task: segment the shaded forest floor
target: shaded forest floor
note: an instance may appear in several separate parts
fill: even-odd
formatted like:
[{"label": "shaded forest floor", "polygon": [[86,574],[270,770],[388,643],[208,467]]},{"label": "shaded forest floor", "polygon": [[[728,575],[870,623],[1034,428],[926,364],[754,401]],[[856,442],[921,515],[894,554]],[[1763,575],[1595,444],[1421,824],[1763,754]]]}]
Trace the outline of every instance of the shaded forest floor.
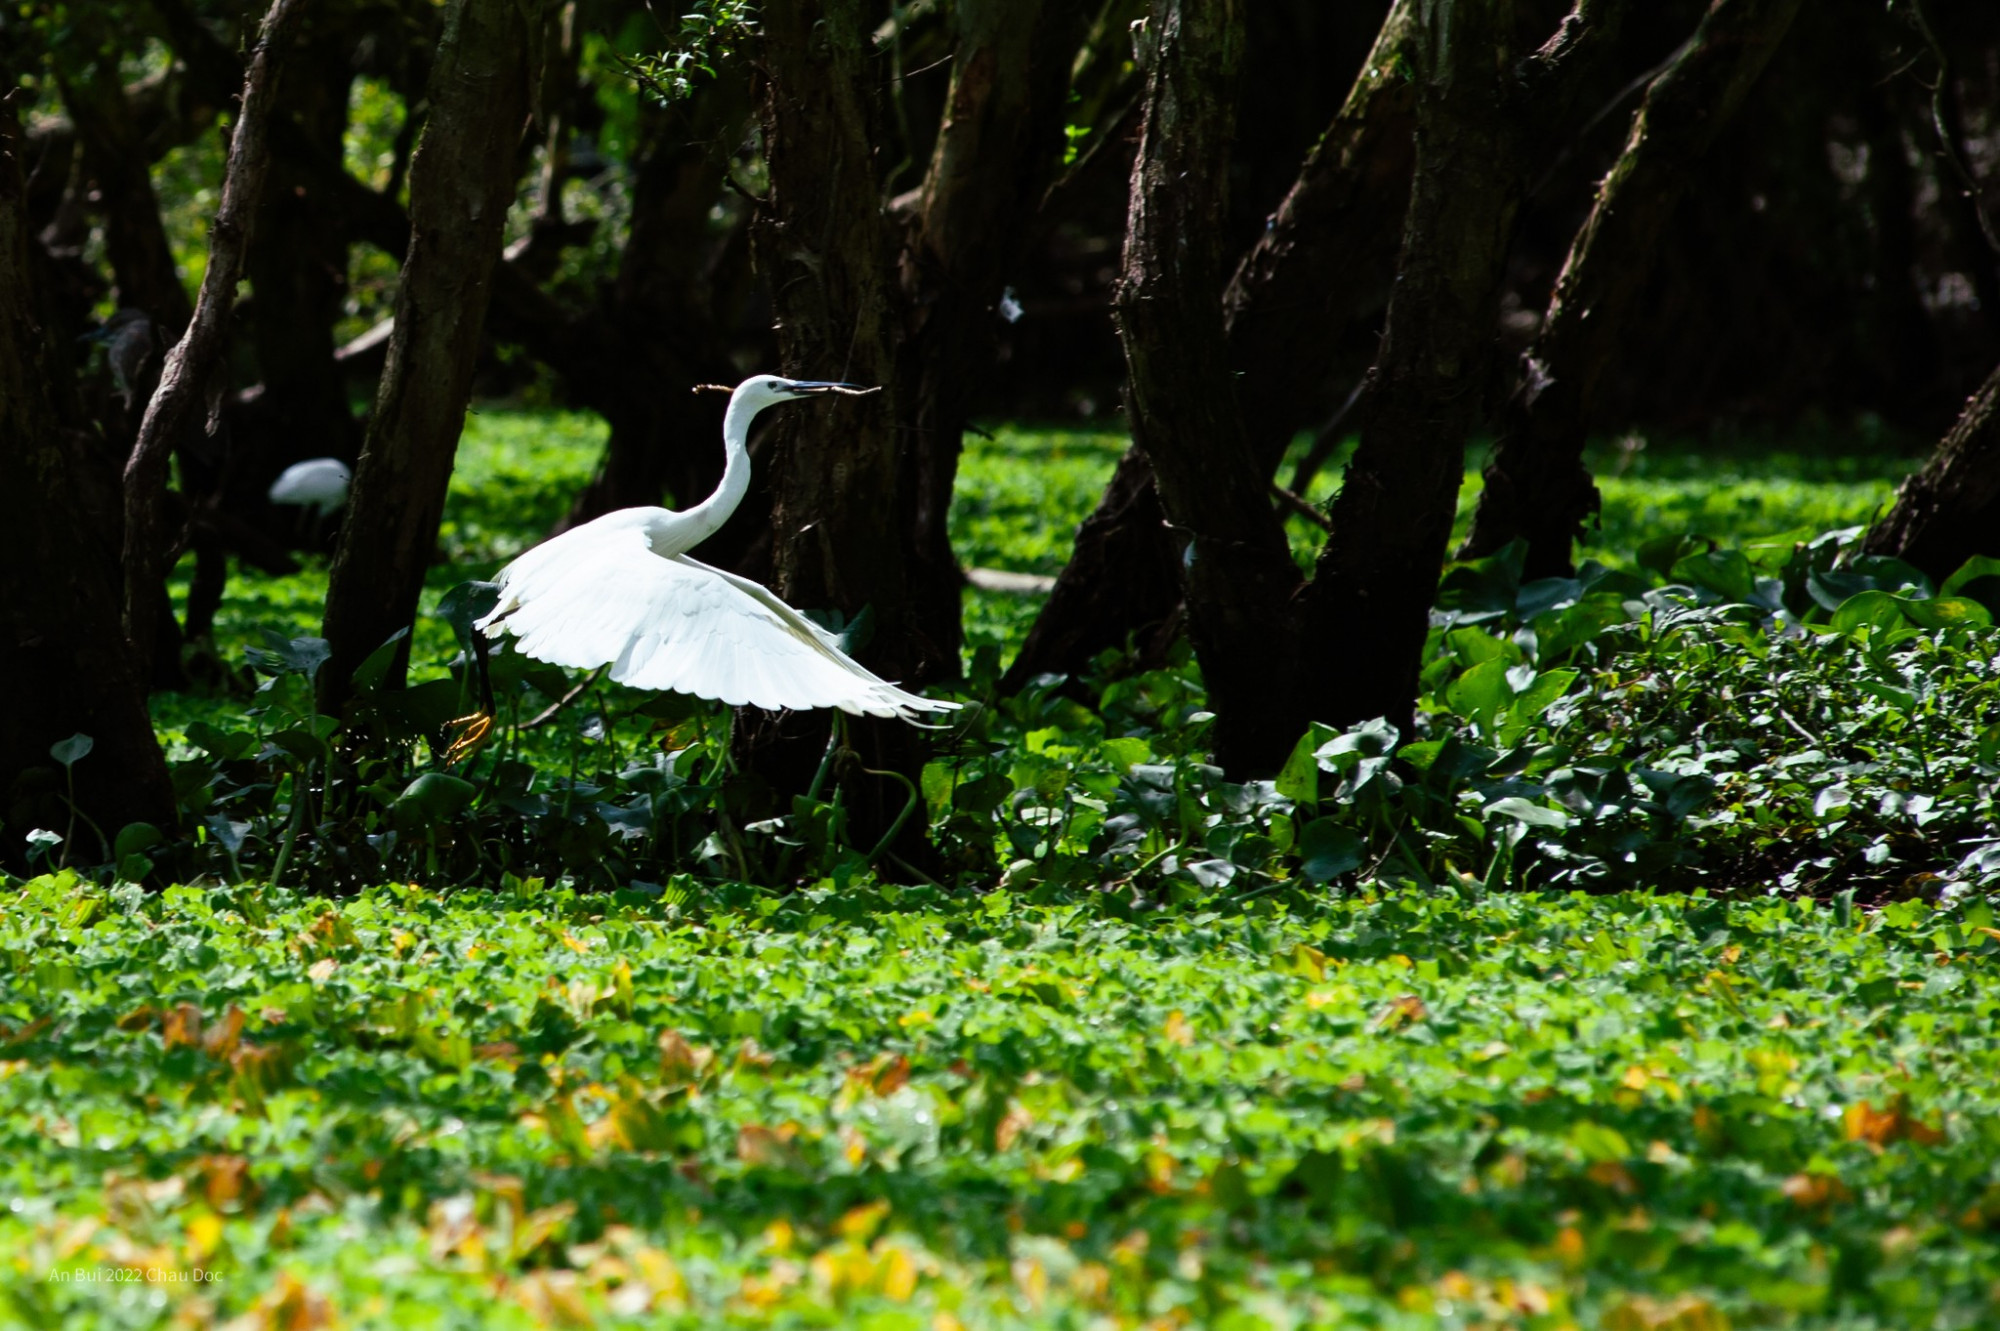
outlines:
[{"label": "shaded forest floor", "polygon": [[[1981,1327],[2000,1317],[2000,1133],[1994,911],[1995,636],[1979,606],[1881,567],[1843,573],[1789,563],[1823,531],[1865,522],[1910,462],[1885,452],[1607,451],[1599,571],[1566,586],[1510,583],[1504,562],[1460,567],[1445,586],[1420,735],[1314,732],[1279,781],[1230,785],[1205,761],[1199,679],[1189,666],[1091,681],[1096,708],[1047,691],[993,706],[923,774],[939,842],[980,891],[888,884],[833,844],[808,886],[763,889],[708,869],[643,877],[612,859],[613,890],[585,891],[527,872],[427,875],[330,897],[216,878],[159,892],[54,873],[12,890],[0,927],[0,1321],[38,1327],[866,1326],[901,1327]],[[582,418],[485,412],[467,431],[431,593],[485,575],[549,524],[594,460],[598,437]],[[1121,446],[1111,436],[1005,431],[968,454],[954,523],[966,564],[1053,574]],[[662,745],[710,743],[618,723],[591,734],[587,710],[536,762],[588,761],[611,855],[664,854],[629,818]],[[220,653],[317,630],[324,569],[232,583]],[[159,698],[160,732],[190,771],[244,718],[242,695]],[[968,590],[971,649],[1012,650],[1033,600]],[[434,678],[455,649],[448,626],[426,616],[414,660]],[[424,828],[432,864],[445,854],[477,821]],[[1782,612],[1794,574],[1829,606]]]}]

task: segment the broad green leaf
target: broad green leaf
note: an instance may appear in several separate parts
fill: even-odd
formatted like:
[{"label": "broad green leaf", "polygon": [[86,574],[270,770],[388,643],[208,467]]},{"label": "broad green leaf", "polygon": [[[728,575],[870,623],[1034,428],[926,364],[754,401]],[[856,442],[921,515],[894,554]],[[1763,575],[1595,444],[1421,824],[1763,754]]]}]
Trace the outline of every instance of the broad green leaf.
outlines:
[{"label": "broad green leaf", "polygon": [[1314,882],[1323,883],[1359,867],[1363,861],[1365,849],[1359,837],[1351,830],[1330,818],[1321,818],[1308,823],[1300,830],[1298,844],[1302,872]]}]

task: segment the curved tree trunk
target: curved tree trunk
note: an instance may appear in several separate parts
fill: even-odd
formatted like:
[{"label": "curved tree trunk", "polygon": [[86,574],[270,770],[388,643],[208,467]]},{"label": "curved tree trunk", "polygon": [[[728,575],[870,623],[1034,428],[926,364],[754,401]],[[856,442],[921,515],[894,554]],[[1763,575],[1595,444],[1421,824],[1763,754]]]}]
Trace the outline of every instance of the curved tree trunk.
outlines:
[{"label": "curved tree trunk", "polygon": [[[10,702],[0,708],[0,864],[21,871],[25,835],[38,826],[60,832],[71,825],[64,776],[49,747],[77,732],[92,736],[93,750],[73,765],[77,807],[110,838],[129,821],[170,824],[175,808],[165,765],[146,710],[141,681],[126,653],[119,612],[115,490],[107,473],[95,488],[89,478],[112,467],[88,457],[77,404],[66,396],[75,378],[41,308],[20,163],[23,143],[11,102],[0,98],[0,513],[4,513],[12,556],[0,581],[0,678],[6,681]],[[101,854],[89,832],[78,822],[79,860]]]},{"label": "curved tree trunk", "polygon": [[[353,669],[399,629],[412,624],[435,544],[509,205],[513,197],[517,151],[527,113],[537,6],[514,0],[458,0],[449,12],[430,86],[431,113],[411,167],[410,241],[394,306],[394,333],[356,473],[330,583],[324,631],[334,653],[319,679],[329,711],[345,701]],[[407,638],[387,678],[391,686],[400,685],[407,667]]]},{"label": "curved tree trunk", "polygon": [[[925,179],[914,193],[885,208],[879,153],[886,115],[869,41],[875,11],[861,0],[803,0],[764,13],[762,117],[771,184],[752,229],[753,255],[773,295],[782,363],[789,374],[880,385],[879,395],[788,409],[774,420],[764,473],[772,490],[773,583],[795,605],[875,613],[874,638],[862,658],[887,678],[918,684],[960,674],[960,584],[945,525],[971,386],[989,352],[994,308],[1027,218],[1059,156],[1062,97],[1081,16],[1058,0],[964,0],[957,6],[950,91]],[[745,727],[743,751],[781,786],[802,785],[819,758],[825,729],[802,717],[785,726]],[[915,775],[925,750],[920,733],[896,723],[862,722],[852,732],[868,765]],[[902,787],[881,781],[853,807],[859,828],[884,827],[903,806]]]},{"label": "curved tree trunk", "polygon": [[1480,419],[1490,368],[1501,278],[1524,185],[1522,112],[1510,83],[1513,8],[1510,0],[1489,0],[1448,10],[1424,6],[1408,44],[1417,96],[1416,169],[1395,293],[1390,302],[1381,352],[1370,376],[1359,446],[1329,512],[1333,527],[1304,600],[1306,677],[1299,692],[1307,713],[1294,717],[1293,737],[1309,718],[1344,723],[1382,715],[1403,726],[1414,703],[1428,616],[1447,551],[1463,469],[1465,440]]},{"label": "curved tree trunk", "polygon": [[1898,557],[1916,566],[1940,583],[1976,554],[2000,558],[2000,369],[1996,369],[1972,398],[1927,465],[1904,482],[1890,511],[1868,531],[1863,547],[1868,553]]},{"label": "curved tree trunk", "polygon": [[[1324,413],[1338,390],[1333,377],[1343,346],[1372,328],[1389,298],[1413,161],[1413,93],[1399,58],[1417,0],[1396,0],[1339,113],[1302,165],[1297,179],[1222,293],[1223,316],[1246,437],[1266,480],[1275,472],[1296,429]],[[1162,524],[1150,461],[1141,449],[1125,454],[1096,509],[1077,533],[1075,550],[1001,685],[1013,693],[1040,673],[1078,673],[1100,652],[1156,637],[1181,602],[1180,545]]]},{"label": "curved tree trunk", "polygon": [[1800,9],[1800,0],[1716,0],[1682,53],[1649,85],[1622,154],[1599,188],[1594,208],[1572,244],[1538,335],[1524,359],[1521,385],[1504,412],[1473,527],[1460,557],[1488,555],[1518,537],[1528,540],[1527,577],[1556,576],[1570,571],[1572,544],[1598,506],[1597,489],[1581,461],[1595,390],[1620,349],[1620,332],[1638,315],[1652,256],[1696,167],[1760,75]]},{"label": "curved tree trunk", "polygon": [[1243,43],[1243,0],[1160,0],[1143,38],[1148,113],[1134,171],[1124,261],[1115,304],[1127,365],[1134,450],[1149,458],[1163,506],[1187,541],[1184,571],[1189,631],[1217,717],[1216,760],[1231,772],[1280,764],[1294,736],[1287,731],[1283,690],[1271,684],[1293,674],[1293,629],[1287,611],[1300,577],[1270,503],[1266,473],[1252,451],[1236,403],[1223,326],[1221,220],[1226,203],[1229,144],[1233,135],[1234,84]]}]

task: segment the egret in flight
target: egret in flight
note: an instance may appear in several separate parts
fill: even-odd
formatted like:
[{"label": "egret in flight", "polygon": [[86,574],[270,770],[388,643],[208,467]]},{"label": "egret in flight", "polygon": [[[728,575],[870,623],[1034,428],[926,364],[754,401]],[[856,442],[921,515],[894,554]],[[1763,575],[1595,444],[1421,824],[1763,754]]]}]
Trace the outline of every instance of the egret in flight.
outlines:
[{"label": "egret in flight", "polygon": [[695,560],[687,552],[720,529],[747,493],[750,470],[747,437],[752,418],[771,405],[826,394],[867,392],[850,385],[760,375],[744,381],[732,393],[723,424],[726,464],[720,485],[709,498],[684,511],[641,506],[615,511],[559,535],[518,557],[498,574],[499,602],[474,626],[492,638],[512,633],[524,655],[555,665],[587,669],[608,665],[611,679],[628,685],[771,709],[837,708],[851,714],[910,719],[959,707],[956,703],[925,698],[883,680],[842,652],[835,636],[808,620],[760,584]]}]

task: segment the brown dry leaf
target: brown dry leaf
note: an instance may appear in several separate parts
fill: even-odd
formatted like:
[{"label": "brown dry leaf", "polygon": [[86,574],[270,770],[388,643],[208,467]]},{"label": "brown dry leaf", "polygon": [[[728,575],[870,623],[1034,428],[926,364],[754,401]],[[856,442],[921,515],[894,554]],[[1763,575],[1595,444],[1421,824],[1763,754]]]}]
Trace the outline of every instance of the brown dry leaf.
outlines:
[{"label": "brown dry leaf", "polygon": [[786,1124],[775,1130],[759,1125],[745,1125],[739,1129],[737,1141],[737,1156],[744,1164],[756,1167],[779,1168],[793,1168],[796,1164],[796,1153],[791,1149],[790,1142],[797,1132],[796,1125]]},{"label": "brown dry leaf", "polygon": [[128,1032],[136,1032],[147,1028],[160,1019],[160,1012],[155,1006],[145,1005],[118,1019],[116,1025],[118,1029]]},{"label": "brown dry leaf", "polygon": [[1782,1186],[1783,1193],[1797,1206],[1806,1209],[1828,1206],[1848,1199],[1852,1194],[1839,1179],[1831,1175],[1817,1172],[1804,1172],[1789,1177]]},{"label": "brown dry leaf", "polygon": [[246,1018],[245,1013],[233,1003],[225,1013],[221,1021],[208,1029],[202,1036],[202,1049],[211,1057],[226,1059],[232,1056],[237,1049]]},{"label": "brown dry leaf", "polygon": [[911,1066],[906,1056],[898,1054],[892,1057],[880,1056],[870,1064],[870,1083],[875,1093],[880,1096],[889,1096],[909,1082],[911,1074]]},{"label": "brown dry leaf", "polygon": [[1942,1129],[1926,1125],[1910,1114],[1907,1098],[1899,1094],[1886,1108],[1878,1110],[1865,1100],[1851,1105],[1843,1114],[1843,1123],[1847,1140],[1864,1142],[1878,1151],[1899,1140],[1908,1140],[1923,1145],[1936,1145],[1946,1141],[1946,1136]]},{"label": "brown dry leaf", "polygon": [[710,1052],[705,1049],[697,1050],[678,1030],[668,1029],[662,1031],[657,1038],[657,1045],[660,1052],[662,1084],[670,1088],[695,1082],[706,1061],[702,1056]]},{"label": "brown dry leaf", "polygon": [[203,1193],[211,1207],[219,1211],[248,1198],[250,1191],[248,1172],[250,1163],[245,1156],[229,1154],[203,1156],[197,1163],[201,1173]]},{"label": "brown dry leaf", "polygon": [[1660,1300],[1641,1295],[1631,1295],[1607,1310],[1600,1324],[1604,1331],[1729,1331],[1730,1322],[1722,1311],[1698,1295],[1687,1293],[1670,1300]]},{"label": "brown dry leaf", "polygon": [[305,1284],[289,1271],[279,1273],[277,1284],[260,1299],[249,1312],[227,1324],[224,1331],[315,1331],[335,1325],[335,1310],[327,1296]]},{"label": "brown dry leaf", "polygon": [[163,1015],[163,1039],[165,1048],[170,1049],[181,1046],[196,1047],[200,1046],[202,1031],[202,1019],[199,1009],[192,1003],[182,1002]]},{"label": "brown dry leaf", "polygon": [[995,1129],[995,1150],[1004,1152],[1011,1149],[1021,1132],[1033,1123],[1033,1116],[1017,1099],[1009,1102],[1005,1113]]},{"label": "brown dry leaf", "polygon": [[1623,1163],[1616,1161],[1600,1161],[1590,1166],[1586,1173],[1592,1181],[1626,1196],[1636,1195],[1639,1189],[1635,1178]]},{"label": "brown dry leaf", "polygon": [[1427,1017],[1428,1010],[1420,995],[1408,993],[1391,1000],[1378,1014],[1374,1022],[1375,1029],[1386,1031],[1399,1029]]}]

